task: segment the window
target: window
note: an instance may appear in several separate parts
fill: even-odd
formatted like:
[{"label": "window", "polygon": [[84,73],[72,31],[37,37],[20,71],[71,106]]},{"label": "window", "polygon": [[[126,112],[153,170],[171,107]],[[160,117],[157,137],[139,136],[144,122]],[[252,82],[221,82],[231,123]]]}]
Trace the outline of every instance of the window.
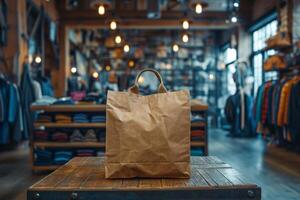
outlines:
[{"label": "window", "polygon": [[263,80],[263,63],[265,59],[269,56],[274,55],[276,52],[274,50],[264,51],[264,49],[266,45],[265,41],[276,34],[278,23],[277,25],[277,20],[273,20],[268,23],[252,32],[252,36],[253,48],[252,47],[253,55],[253,60],[252,60],[254,72],[254,93],[256,93],[259,86],[262,84]]},{"label": "window", "polygon": [[229,47],[224,50],[224,61],[226,66],[227,72],[227,89],[229,94],[235,94],[236,90],[236,86],[233,77],[233,75],[236,71],[236,67],[234,62],[236,61],[237,57],[237,50],[234,48],[229,48]]}]

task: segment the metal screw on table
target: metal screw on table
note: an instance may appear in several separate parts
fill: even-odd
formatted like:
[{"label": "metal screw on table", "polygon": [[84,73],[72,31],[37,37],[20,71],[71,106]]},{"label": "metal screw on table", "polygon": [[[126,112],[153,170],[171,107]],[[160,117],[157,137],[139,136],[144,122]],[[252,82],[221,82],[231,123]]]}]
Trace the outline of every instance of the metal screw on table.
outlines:
[{"label": "metal screw on table", "polygon": [[34,200],[39,200],[40,198],[40,194],[39,193],[35,193],[34,198]]},{"label": "metal screw on table", "polygon": [[78,194],[75,192],[74,191],[71,195],[71,200],[77,200],[78,198]]},{"label": "metal screw on table", "polygon": [[248,190],[248,197],[251,198],[255,198],[255,192],[251,190]]}]

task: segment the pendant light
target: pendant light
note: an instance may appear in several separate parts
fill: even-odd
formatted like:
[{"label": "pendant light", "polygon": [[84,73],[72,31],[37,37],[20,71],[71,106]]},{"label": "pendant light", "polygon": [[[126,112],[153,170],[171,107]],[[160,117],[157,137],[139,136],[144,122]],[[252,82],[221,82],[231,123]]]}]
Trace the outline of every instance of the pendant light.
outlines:
[{"label": "pendant light", "polygon": [[173,52],[178,52],[179,50],[179,46],[176,44],[174,44],[172,48],[173,50]]},{"label": "pendant light", "polygon": [[130,51],[130,48],[128,44],[125,44],[123,48],[124,52],[126,52],[126,53]]},{"label": "pendant light", "polygon": [[203,8],[201,4],[199,3],[198,2],[195,6],[195,11],[197,14],[201,14],[203,10]]},{"label": "pendant light", "polygon": [[115,38],[115,42],[116,44],[120,44],[122,41],[122,39],[120,35],[117,35]]},{"label": "pendant light", "polygon": [[100,15],[104,15],[105,13],[105,8],[103,4],[100,4],[98,8],[98,14]]},{"label": "pendant light", "polygon": [[189,37],[187,33],[184,33],[182,36],[182,40],[185,44],[186,43],[189,41]]},{"label": "pendant light", "polygon": [[39,62],[40,64],[42,60],[40,56],[39,55],[35,57],[35,62],[39,64]]},{"label": "pendant light", "polygon": [[184,20],[182,23],[182,28],[186,30],[189,29],[189,21],[188,20]]},{"label": "pendant light", "polygon": [[76,67],[72,67],[71,69],[71,73],[74,74],[77,72],[77,68]]},{"label": "pendant light", "polygon": [[99,76],[98,71],[97,73],[96,71],[92,73],[92,77],[95,79],[97,79]]},{"label": "pendant light", "polygon": [[110,29],[112,30],[116,30],[117,28],[117,22],[114,20],[113,19],[110,23]]}]

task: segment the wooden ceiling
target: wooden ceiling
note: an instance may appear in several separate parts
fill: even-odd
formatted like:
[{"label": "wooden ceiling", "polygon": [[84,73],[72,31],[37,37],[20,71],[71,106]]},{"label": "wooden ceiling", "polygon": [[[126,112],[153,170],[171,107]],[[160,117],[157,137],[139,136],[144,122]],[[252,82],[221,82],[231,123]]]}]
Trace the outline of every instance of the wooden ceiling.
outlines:
[{"label": "wooden ceiling", "polygon": [[56,0],[59,8],[60,21],[67,26],[79,28],[89,27],[102,28],[108,27],[108,24],[111,19],[116,19],[119,23],[119,28],[124,29],[181,29],[181,21],[185,18],[189,19],[192,23],[190,25],[191,29],[208,30],[222,30],[230,28],[233,25],[226,23],[226,21],[230,15],[228,8],[227,0],[207,0],[208,6],[201,15],[197,15],[191,7],[193,0],[167,0],[161,1],[162,3],[160,8],[161,16],[159,19],[151,19],[147,18],[147,0],[110,0],[110,6],[104,16],[100,16],[95,8],[91,8],[91,3],[95,0]]}]

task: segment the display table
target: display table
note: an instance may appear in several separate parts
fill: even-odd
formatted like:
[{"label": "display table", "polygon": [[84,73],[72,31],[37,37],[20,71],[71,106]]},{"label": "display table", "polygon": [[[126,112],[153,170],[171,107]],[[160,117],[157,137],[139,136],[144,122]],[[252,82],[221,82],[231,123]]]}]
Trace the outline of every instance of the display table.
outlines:
[{"label": "display table", "polygon": [[120,179],[112,180],[104,178],[104,158],[100,157],[78,157],[74,158],[65,165],[59,168],[51,174],[32,186],[28,190],[28,199],[33,200],[41,199],[42,200],[79,199],[123,200],[135,200],[133,199],[142,200],[164,199],[177,200],[175,199],[187,200],[197,199],[214,200],[219,199],[242,200],[257,200],[261,199],[261,188],[255,184],[248,182],[242,175],[227,164],[215,157],[191,157],[191,179]]}]

